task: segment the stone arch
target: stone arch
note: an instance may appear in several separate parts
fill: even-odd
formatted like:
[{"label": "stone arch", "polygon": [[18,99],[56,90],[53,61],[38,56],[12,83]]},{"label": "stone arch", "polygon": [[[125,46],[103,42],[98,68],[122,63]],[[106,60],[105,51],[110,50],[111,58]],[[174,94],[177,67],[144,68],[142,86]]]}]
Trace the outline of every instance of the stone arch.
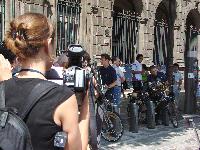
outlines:
[{"label": "stone arch", "polygon": [[177,4],[175,0],[169,2],[168,0],[162,0],[157,7],[157,8],[155,11],[154,30],[154,52],[153,56],[154,60],[154,63],[162,65],[166,65],[168,67],[172,62],[173,64],[173,55],[174,37],[173,26],[175,21],[176,15],[176,7],[175,7]]},{"label": "stone arch", "polygon": [[114,0],[114,7],[116,7],[121,10],[123,9],[126,10],[130,10],[134,11],[138,14],[140,15],[142,13],[143,9],[143,0]]},{"label": "stone arch", "polygon": [[152,9],[152,17],[155,18],[156,12],[160,4],[163,0],[159,0],[155,2],[154,3],[154,7],[152,7],[153,11]]},{"label": "stone arch", "polygon": [[[183,17],[184,16],[182,19],[184,23],[185,26],[186,24],[187,19],[189,12],[190,14],[190,11],[197,8],[196,5],[198,4],[194,2],[190,2],[187,6],[184,7],[183,15],[184,13]],[[199,10],[198,9],[198,11],[199,11]]]}]

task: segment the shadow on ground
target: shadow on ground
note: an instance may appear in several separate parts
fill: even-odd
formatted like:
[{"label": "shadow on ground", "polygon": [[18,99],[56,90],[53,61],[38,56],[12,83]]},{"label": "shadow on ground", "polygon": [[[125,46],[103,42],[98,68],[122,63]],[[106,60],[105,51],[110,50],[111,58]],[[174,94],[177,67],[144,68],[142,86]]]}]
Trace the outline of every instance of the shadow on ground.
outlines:
[{"label": "shadow on ground", "polygon": [[[101,150],[113,150],[118,149],[122,150],[124,149],[128,150],[130,149],[147,150],[153,149],[151,150],[160,149],[158,150],[165,149],[175,150],[181,149],[194,150],[197,148],[198,144],[191,143],[192,141],[195,142],[196,138],[193,129],[189,128],[189,125],[180,116],[179,128],[173,128],[172,124],[169,125],[171,126],[166,126],[160,125],[155,127],[157,128],[153,129],[149,129],[144,126],[146,125],[140,125],[139,132],[137,133],[132,133],[128,131],[128,127],[126,110],[126,106],[127,102],[126,101],[122,103],[121,115],[125,128],[124,136],[123,134],[122,138],[119,141],[114,143],[110,143],[102,139],[101,144]],[[200,120],[199,118],[195,120],[196,124],[199,129],[199,124]],[[189,145],[191,144],[188,143],[194,144],[193,148],[188,147],[184,146],[184,144]],[[177,143],[178,145],[179,148],[177,148]],[[184,147],[185,148],[180,148],[180,147]]]}]

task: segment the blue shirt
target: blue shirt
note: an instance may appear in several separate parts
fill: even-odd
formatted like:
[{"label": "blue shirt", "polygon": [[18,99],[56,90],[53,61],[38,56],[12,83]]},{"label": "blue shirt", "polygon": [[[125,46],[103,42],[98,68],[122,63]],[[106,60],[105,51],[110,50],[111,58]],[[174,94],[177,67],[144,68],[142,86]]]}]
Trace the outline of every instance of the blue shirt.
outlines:
[{"label": "blue shirt", "polygon": [[111,66],[110,65],[106,68],[102,66],[101,68],[100,66],[99,72],[101,76],[102,84],[103,85],[109,85],[116,81],[117,79],[117,77],[115,69]]},{"label": "blue shirt", "polygon": [[125,78],[126,80],[130,82],[131,80],[132,82],[132,74],[131,65],[127,64],[126,64],[124,68],[125,68],[125,74],[124,72]]},{"label": "blue shirt", "polygon": [[148,74],[148,80],[147,78],[148,82],[153,82],[157,81],[166,82],[167,80],[167,79],[166,75],[162,72],[157,72],[157,76],[154,76],[150,74],[149,76]]}]

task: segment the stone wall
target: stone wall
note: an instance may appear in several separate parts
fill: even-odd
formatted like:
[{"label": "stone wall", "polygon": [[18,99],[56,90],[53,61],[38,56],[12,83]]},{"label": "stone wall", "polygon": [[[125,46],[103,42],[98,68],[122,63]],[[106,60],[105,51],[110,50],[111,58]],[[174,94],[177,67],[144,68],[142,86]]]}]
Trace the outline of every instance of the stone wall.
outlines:
[{"label": "stone wall", "polygon": [[113,3],[112,0],[84,0],[86,1],[82,1],[81,6],[82,4],[81,21],[80,30],[81,44],[84,45],[85,49],[91,54],[91,56],[100,54],[105,52],[111,54],[111,49],[112,23],[112,19],[111,15],[112,7]]},{"label": "stone wall", "polygon": [[[113,7],[115,0],[81,0],[81,9],[80,36],[80,42],[84,47],[91,55],[91,56],[100,54],[105,52],[111,54],[112,50],[112,15]],[[136,0],[142,2],[142,11],[139,17],[140,18],[139,33],[139,43],[138,45],[139,53],[143,53],[145,57],[145,64],[151,65],[153,60],[154,40],[154,29],[155,17],[156,11],[158,7],[162,0]],[[6,4],[5,11],[6,12],[5,19],[5,32],[9,27],[9,22],[15,17],[26,12],[36,12],[44,14],[55,23],[55,28],[57,20],[56,17],[57,16],[56,7],[56,0],[43,0],[45,1],[37,0],[15,0],[15,5],[12,0],[5,0]],[[200,9],[199,5],[197,5],[197,2],[200,2],[200,0],[192,0],[188,1],[176,0],[177,5],[176,8],[176,15],[177,15],[174,26],[174,47],[173,51],[174,57],[174,62],[179,62],[184,67],[184,63],[185,39],[186,18],[189,12],[193,9]]]}]

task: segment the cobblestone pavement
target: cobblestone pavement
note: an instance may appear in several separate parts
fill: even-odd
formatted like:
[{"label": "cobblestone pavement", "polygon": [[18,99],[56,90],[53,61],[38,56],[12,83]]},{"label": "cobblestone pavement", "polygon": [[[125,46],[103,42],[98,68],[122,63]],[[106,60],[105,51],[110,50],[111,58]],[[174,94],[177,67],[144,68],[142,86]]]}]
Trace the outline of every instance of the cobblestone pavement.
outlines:
[{"label": "cobblestone pavement", "polygon": [[[131,133],[126,130],[121,140],[115,143],[110,143],[102,139],[101,145],[101,150],[113,150],[117,149],[122,150],[198,150],[198,143],[193,129],[188,127],[185,122],[184,120],[181,120],[179,128],[173,128],[171,125],[166,127],[161,125],[155,127],[157,128],[153,129],[148,129],[145,127],[140,127],[140,129],[138,133]],[[199,122],[200,120],[197,120],[196,123],[199,129]],[[200,131],[198,130],[199,135],[200,135]]]},{"label": "cobblestone pavement", "polygon": [[[149,129],[144,126],[146,125],[141,125],[138,133],[132,133],[128,131],[127,116],[126,111],[127,101],[122,102],[121,112],[121,116],[123,123],[125,127],[124,135],[122,137],[119,141],[114,143],[110,143],[102,139],[101,144],[101,150],[154,150],[199,150],[198,148],[198,144],[196,136],[193,128],[189,127],[185,120],[180,115],[180,119],[179,128],[173,128],[171,123],[170,126],[168,126],[159,125],[154,129]],[[195,121],[198,130],[199,136],[200,134],[200,118],[196,118]]]}]

